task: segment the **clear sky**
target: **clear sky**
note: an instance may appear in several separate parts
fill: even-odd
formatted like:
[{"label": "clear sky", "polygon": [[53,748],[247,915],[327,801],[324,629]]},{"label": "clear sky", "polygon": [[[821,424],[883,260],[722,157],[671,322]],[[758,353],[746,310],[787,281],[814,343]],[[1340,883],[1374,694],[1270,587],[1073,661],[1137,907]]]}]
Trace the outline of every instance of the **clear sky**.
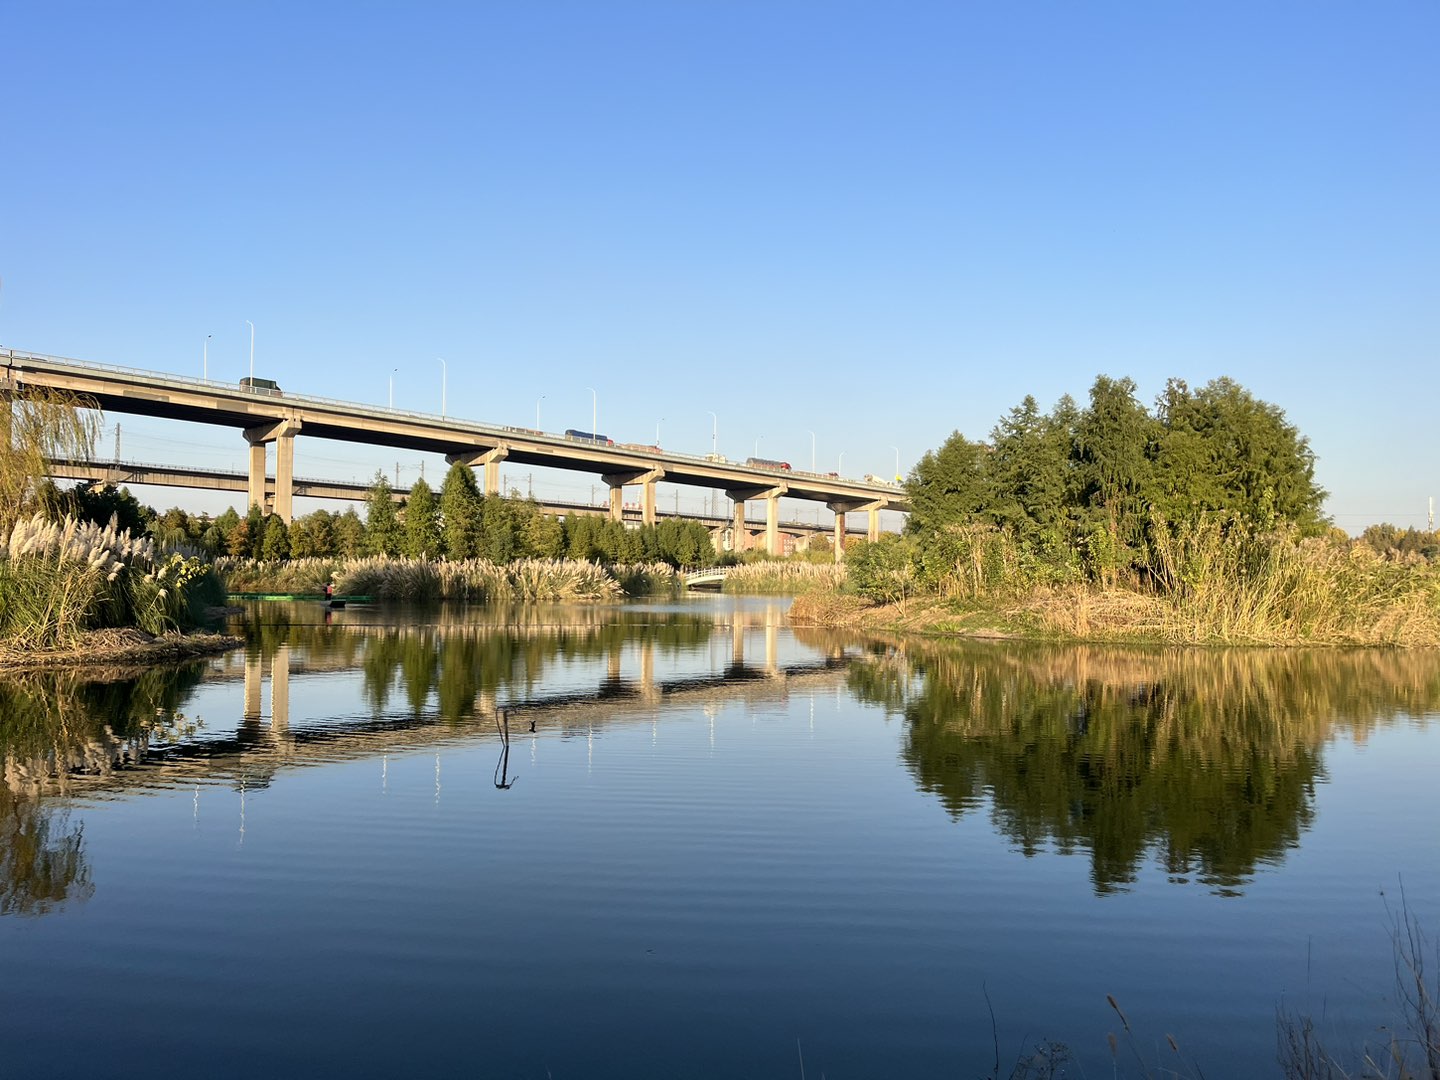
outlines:
[{"label": "clear sky", "polygon": [[[628,2],[88,4],[0,0],[0,345],[197,376],[208,334],[211,378],[245,376],[255,323],[255,371],[296,392],[367,401],[399,408],[440,412],[443,356],[449,414],[523,426],[590,428],[593,394],[604,434],[689,452],[784,458],[822,469],[893,474],[958,430],[979,438],[1028,393],[1047,408],[1066,392],[1083,401],[1096,374],[1133,377],[1149,403],[1172,375],[1196,385],[1225,374],[1280,408],[1310,438],[1335,522],[1353,532],[1376,520],[1423,526],[1437,476],[1440,371],[1440,5],[1433,3],[1064,3]],[[125,458],[244,468],[239,434],[118,416]],[[296,473],[339,480],[392,469],[398,455],[300,438]],[[552,473],[534,478],[536,495],[588,498],[590,477]],[[202,496],[145,492],[146,501],[200,506]],[[420,458],[399,454],[407,482]]]}]

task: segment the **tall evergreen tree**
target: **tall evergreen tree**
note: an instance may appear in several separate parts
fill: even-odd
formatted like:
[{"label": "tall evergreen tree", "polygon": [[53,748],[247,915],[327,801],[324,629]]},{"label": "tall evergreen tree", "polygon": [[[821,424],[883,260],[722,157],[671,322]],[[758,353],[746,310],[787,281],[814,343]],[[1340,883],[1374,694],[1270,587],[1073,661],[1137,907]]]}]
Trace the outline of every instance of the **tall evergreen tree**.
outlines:
[{"label": "tall evergreen tree", "polygon": [[433,559],[439,556],[441,549],[441,541],[438,503],[432,490],[422,476],[413,484],[404,512],[404,554],[416,558]]},{"label": "tall evergreen tree", "polygon": [[401,553],[402,536],[390,485],[383,472],[377,471],[372,485],[367,495],[366,540],[367,554],[397,556]]},{"label": "tall evergreen tree", "polygon": [[478,555],[481,523],[481,498],[472,467],[457,461],[450,467],[442,484],[439,507],[441,519],[441,549],[448,559],[466,559]]}]

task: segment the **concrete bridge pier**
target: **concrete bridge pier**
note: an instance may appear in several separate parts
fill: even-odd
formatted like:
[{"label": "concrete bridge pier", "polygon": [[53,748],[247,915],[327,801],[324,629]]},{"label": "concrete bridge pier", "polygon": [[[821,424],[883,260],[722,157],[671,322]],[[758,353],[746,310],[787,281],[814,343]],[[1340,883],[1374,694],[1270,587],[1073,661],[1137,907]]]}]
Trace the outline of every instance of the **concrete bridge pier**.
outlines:
[{"label": "concrete bridge pier", "polygon": [[[285,419],[277,422],[245,429],[243,434],[249,445],[248,493],[249,505],[257,505],[265,515],[274,512],[288,525],[293,521],[294,436],[301,430],[300,420]],[[273,506],[267,498],[267,447],[270,442],[275,442],[277,459]]]},{"label": "concrete bridge pier", "polygon": [[838,500],[825,503],[835,516],[834,535],[834,557],[836,562],[842,562],[844,557],[846,518],[847,513],[864,510],[869,513],[868,528],[868,539],[872,542],[877,541],[880,533],[879,510],[885,505],[883,501]]},{"label": "concrete bridge pier", "polygon": [[736,503],[735,522],[739,551],[748,546],[748,536],[745,532],[744,503],[752,499],[765,499],[767,506],[765,535],[767,552],[773,556],[784,555],[783,543],[779,528],[779,513],[778,500],[788,492],[788,488],[784,483],[769,487],[738,488],[726,490],[726,495]]},{"label": "concrete bridge pier", "polygon": [[602,479],[610,488],[609,499],[611,520],[623,521],[623,487],[637,483],[642,485],[642,522],[647,525],[654,525],[658,521],[655,483],[665,476],[664,469],[657,467],[602,474]]}]

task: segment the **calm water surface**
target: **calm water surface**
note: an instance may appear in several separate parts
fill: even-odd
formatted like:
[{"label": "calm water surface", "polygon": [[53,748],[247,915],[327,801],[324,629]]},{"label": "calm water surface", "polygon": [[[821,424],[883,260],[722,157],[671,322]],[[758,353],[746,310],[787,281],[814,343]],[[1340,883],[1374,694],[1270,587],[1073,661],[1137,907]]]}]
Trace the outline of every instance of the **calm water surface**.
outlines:
[{"label": "calm water surface", "polygon": [[[1331,1047],[1355,1051],[1395,1017],[1386,909],[1404,888],[1412,912],[1439,930],[1440,657],[1382,652],[1142,651],[984,643],[884,643],[787,628],[783,602],[719,599],[667,604],[493,612],[257,606],[241,621],[248,648],[192,667],[93,684],[67,674],[0,681],[0,1076],[78,1076],[913,1077],[990,1075],[999,1043],[1002,1074],[1043,1040],[1070,1047],[1069,1076],[1116,1076],[1106,1034],[1121,1036],[1120,1076],[1168,1067],[1213,1078],[1275,1076],[1276,1006],[1314,1013]],[[1135,1034],[1132,1050],[1105,995],[1123,1007]]]}]

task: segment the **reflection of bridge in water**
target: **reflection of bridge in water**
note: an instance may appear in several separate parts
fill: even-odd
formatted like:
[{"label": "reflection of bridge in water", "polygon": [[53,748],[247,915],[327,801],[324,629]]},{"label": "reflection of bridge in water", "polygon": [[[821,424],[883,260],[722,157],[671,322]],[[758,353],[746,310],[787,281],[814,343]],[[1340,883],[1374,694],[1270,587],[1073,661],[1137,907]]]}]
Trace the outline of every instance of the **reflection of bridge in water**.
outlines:
[{"label": "reflection of bridge in water", "polygon": [[[838,687],[854,655],[832,646],[825,657],[806,662],[780,663],[778,657],[778,619],[765,612],[763,662],[750,664],[745,657],[747,622],[737,617],[731,625],[731,660],[722,670],[657,678],[655,640],[620,642],[607,650],[604,676],[592,685],[523,696],[503,696],[490,689],[478,692],[467,715],[455,716],[430,707],[418,714],[326,719],[291,725],[291,683],[331,677],[339,670],[357,670],[354,662],[342,669],[306,664],[301,649],[282,642],[268,658],[255,649],[245,653],[240,673],[232,658],[222,658],[207,683],[244,677],[242,717],[232,733],[199,736],[172,745],[141,747],[115,745],[107,763],[97,769],[93,753],[85,771],[73,772],[61,781],[73,796],[90,797],[111,793],[168,790],[178,786],[224,784],[239,790],[265,788],[281,769],[391,754],[409,753],[487,741],[503,749],[502,729],[514,735],[546,734],[563,738],[591,736],[609,724],[657,719],[662,709],[698,705],[711,715],[718,706],[739,702],[747,707],[786,700],[793,693]],[[413,633],[421,627],[351,626],[361,634]],[[635,661],[626,672],[625,652]]]}]

